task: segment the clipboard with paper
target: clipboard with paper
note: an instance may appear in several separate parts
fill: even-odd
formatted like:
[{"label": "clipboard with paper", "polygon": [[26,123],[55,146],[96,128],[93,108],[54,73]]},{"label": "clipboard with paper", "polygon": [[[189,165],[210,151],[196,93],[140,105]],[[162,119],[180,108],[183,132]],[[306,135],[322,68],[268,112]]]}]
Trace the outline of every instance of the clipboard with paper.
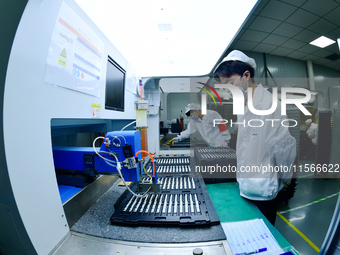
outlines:
[{"label": "clipboard with paper", "polygon": [[232,251],[234,255],[237,254],[251,254],[258,253],[261,255],[265,255],[282,254],[284,251],[280,246],[262,219],[253,219],[255,220],[240,221],[234,222],[222,223],[222,227],[227,237],[227,240]]}]

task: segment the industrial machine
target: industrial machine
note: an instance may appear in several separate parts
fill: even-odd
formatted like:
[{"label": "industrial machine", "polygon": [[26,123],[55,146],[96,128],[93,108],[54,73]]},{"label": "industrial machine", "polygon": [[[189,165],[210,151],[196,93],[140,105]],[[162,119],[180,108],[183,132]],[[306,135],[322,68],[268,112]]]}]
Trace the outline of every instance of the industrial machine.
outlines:
[{"label": "industrial machine", "polygon": [[[152,157],[148,152],[141,150],[141,140],[140,131],[115,131],[107,133],[105,137],[98,137],[93,141],[93,147],[54,147],[53,152],[54,162],[57,178],[59,184],[70,185],[81,187],[85,186],[94,180],[100,174],[110,175],[113,174],[118,174],[126,185],[125,181],[132,182],[139,182],[141,178],[145,163],[150,160],[154,162]],[[138,185],[138,190],[159,191],[161,185],[157,183],[157,178],[156,165],[153,163],[154,169],[152,179],[148,182],[143,182]],[[94,145],[98,139],[102,139],[102,144],[100,148],[96,148]],[[148,160],[142,160],[142,152],[150,155]]]},{"label": "industrial machine", "polygon": [[[92,147],[53,147],[53,153],[54,163],[58,184],[69,185],[80,187],[84,187],[95,180],[101,174],[107,175],[118,174],[123,181],[128,190],[135,196],[142,196],[133,192],[126,183],[126,181],[138,183],[137,187],[137,191],[146,193],[150,191],[156,192],[160,191],[160,184],[158,184],[156,166],[152,156],[148,151],[147,138],[147,118],[148,100],[143,100],[142,87],[140,85],[140,100],[135,101],[136,116],[136,120],[127,125],[119,131],[108,132],[105,137],[97,137],[93,142]],[[149,182],[140,181],[142,175],[145,168],[144,164],[148,162],[148,160],[152,160],[153,172]],[[136,122],[136,131],[126,131],[123,129]],[[102,144],[100,148],[96,148],[95,144],[98,139],[102,139]],[[109,58],[108,66],[112,67],[113,61]]]},{"label": "industrial machine", "polygon": [[[114,205],[115,211],[110,219],[113,224],[120,225],[147,226],[202,227],[206,227],[219,224],[219,219],[215,211],[201,175],[192,172],[190,164],[190,158],[181,156],[175,157],[167,157],[154,159],[147,151],[141,149],[141,139],[140,130],[134,131],[115,131],[107,133],[105,137],[97,137],[93,142],[93,147],[53,147],[53,153],[58,182],[66,185],[83,186],[101,174],[109,175],[118,174],[127,188]],[[98,139],[103,140],[100,149],[94,146]],[[150,156],[143,159],[141,153],[145,153]],[[133,183],[128,185],[127,181]],[[159,176],[157,179],[157,171]]]}]

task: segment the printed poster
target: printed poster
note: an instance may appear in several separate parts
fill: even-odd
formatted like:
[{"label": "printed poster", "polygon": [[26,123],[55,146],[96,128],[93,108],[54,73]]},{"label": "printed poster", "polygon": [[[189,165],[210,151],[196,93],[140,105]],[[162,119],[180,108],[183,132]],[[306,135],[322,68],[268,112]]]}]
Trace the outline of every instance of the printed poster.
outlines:
[{"label": "printed poster", "polygon": [[102,63],[103,59],[104,43],[74,11],[63,2],[57,18],[52,36],[47,59],[47,66],[45,76],[45,82],[53,84],[77,91],[98,97],[100,96],[100,84],[102,73]]}]

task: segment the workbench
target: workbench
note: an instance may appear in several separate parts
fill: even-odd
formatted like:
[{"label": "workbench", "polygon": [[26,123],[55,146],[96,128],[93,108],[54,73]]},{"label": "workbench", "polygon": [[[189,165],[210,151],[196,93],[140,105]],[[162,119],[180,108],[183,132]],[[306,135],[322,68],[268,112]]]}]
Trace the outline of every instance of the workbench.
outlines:
[{"label": "workbench", "polygon": [[127,188],[119,186],[120,180],[119,180],[72,226],[71,231],[98,237],[124,241],[155,243],[182,243],[205,242],[224,240],[226,239],[224,232],[221,225],[217,225],[200,228],[199,227],[191,228],[167,227],[165,224],[164,227],[142,226],[123,226],[111,224],[110,219],[111,216],[114,211],[114,204]]},{"label": "workbench", "polygon": [[[227,243],[226,237],[221,225],[217,225],[203,228],[154,227],[136,227],[112,225],[110,222],[110,216],[114,210],[113,206],[115,202],[126,189],[117,184],[121,181],[116,181],[112,186],[71,228],[70,235],[66,237],[63,243],[54,254],[76,254],[81,248],[82,254],[92,254],[99,251],[105,254],[134,254],[163,254],[165,248],[168,254],[175,254],[179,255],[192,253],[192,250],[199,247],[209,254],[232,254]],[[291,246],[278,231],[269,222],[261,213],[256,206],[240,197],[237,183],[233,182],[212,184],[205,185],[208,191],[221,223],[226,222],[241,221],[259,218],[263,219],[265,223],[282,248]]]},{"label": "workbench", "polygon": [[[118,186],[117,181],[96,204],[87,211],[84,215],[71,229],[76,232],[101,237],[113,239],[143,242],[149,242],[155,240],[152,242],[171,243],[195,242],[214,241],[226,238],[220,225],[207,228],[192,228],[187,229],[163,227],[159,228],[153,227],[139,227],[117,226],[110,224],[109,219],[113,211],[113,205],[126,188]],[[227,222],[247,220],[258,218],[262,218],[279,243],[281,247],[291,246],[278,231],[275,227],[273,227],[256,206],[242,198],[239,194],[237,183],[233,182],[226,183],[210,184],[206,185],[208,191],[221,222]]]}]

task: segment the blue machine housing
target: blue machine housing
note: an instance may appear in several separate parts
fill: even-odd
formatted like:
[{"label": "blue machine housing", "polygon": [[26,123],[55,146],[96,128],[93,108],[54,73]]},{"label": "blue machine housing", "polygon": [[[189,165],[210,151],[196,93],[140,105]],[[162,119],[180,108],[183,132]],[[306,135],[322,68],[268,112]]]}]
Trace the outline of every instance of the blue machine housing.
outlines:
[{"label": "blue machine housing", "polygon": [[[53,147],[53,153],[55,169],[59,171],[65,170],[66,171],[74,171],[78,173],[80,172],[84,175],[106,174],[117,173],[117,168],[110,165],[97,155],[92,147]],[[141,150],[141,144],[140,131],[113,131],[106,134],[105,139],[100,148],[96,148],[97,152],[101,151],[114,153],[120,162],[124,161],[125,158],[122,147],[127,144],[131,145],[133,154]],[[139,180],[140,174],[138,167],[129,169],[122,165],[121,171],[126,181],[136,182]],[[113,161],[116,161],[115,157],[105,153],[100,153],[103,157]],[[141,152],[137,157],[140,159],[142,158]],[[109,164],[116,165],[115,163],[111,163]]]},{"label": "blue machine housing", "polygon": [[[106,146],[105,142],[101,145],[100,151],[111,152],[115,153],[120,163],[126,159],[125,158],[122,147],[126,145],[125,140],[128,145],[129,143],[132,147],[133,156],[137,152],[141,150],[141,144],[140,131],[114,131],[106,134],[105,141],[108,138],[110,142],[110,145]],[[126,181],[136,182],[139,180],[140,174],[137,168],[130,169],[123,167],[123,163],[122,166],[121,171]],[[100,159],[101,160],[96,160],[95,168],[101,173],[106,173],[117,172],[117,169],[107,164],[104,160]],[[112,156],[106,153],[102,153],[101,155],[110,160],[116,161],[115,157]],[[140,152],[137,156],[140,161],[143,158]],[[120,147],[115,146],[119,144],[120,139]]]}]

